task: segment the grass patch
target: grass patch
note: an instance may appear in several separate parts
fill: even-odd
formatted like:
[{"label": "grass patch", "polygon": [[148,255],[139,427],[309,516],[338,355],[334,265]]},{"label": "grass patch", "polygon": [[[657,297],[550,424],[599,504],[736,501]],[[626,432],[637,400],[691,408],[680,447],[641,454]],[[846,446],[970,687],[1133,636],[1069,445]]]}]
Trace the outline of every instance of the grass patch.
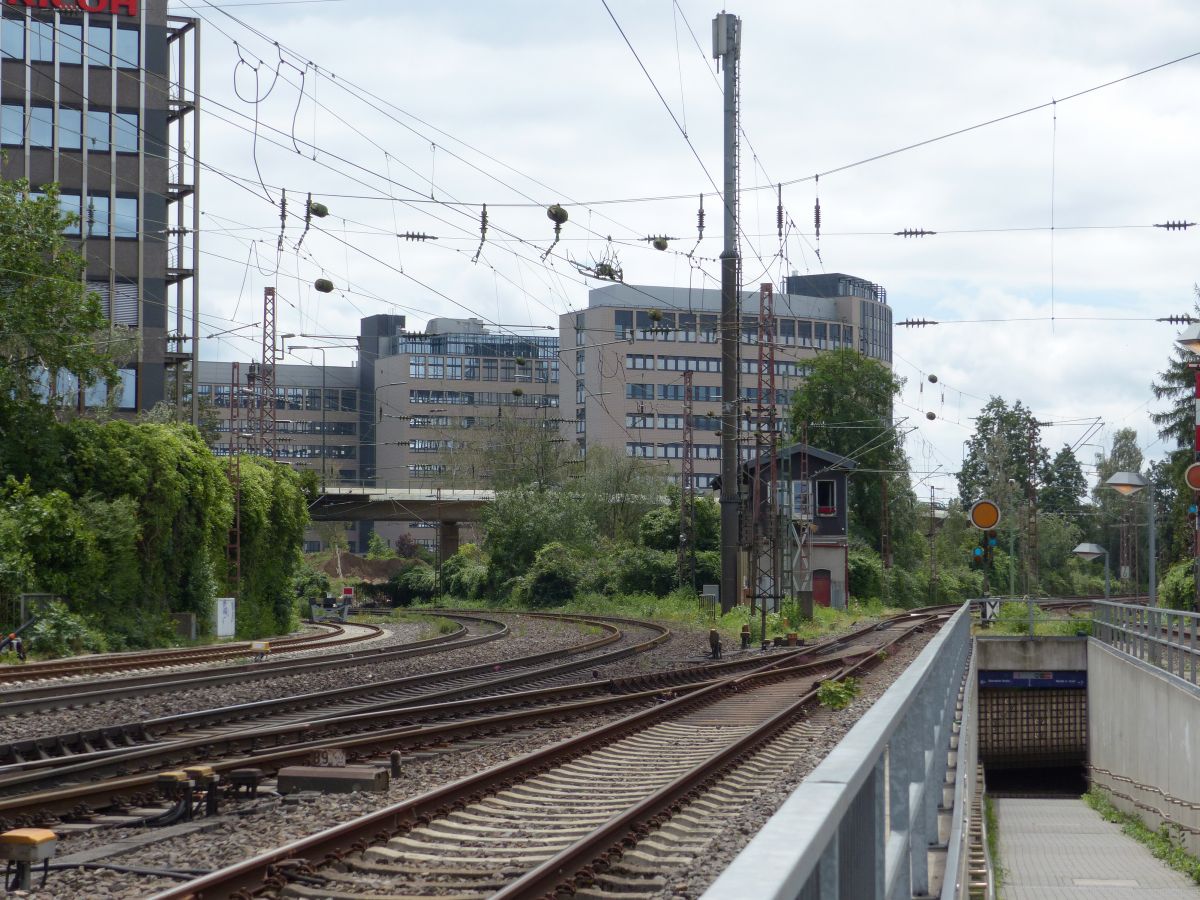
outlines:
[{"label": "grass patch", "polygon": [[[747,606],[739,606],[714,620],[702,609],[695,595],[686,590],[678,590],[663,597],[648,593],[605,595],[592,593],[579,595],[559,607],[533,611],[603,615],[652,620],[704,630],[715,626],[721,633],[728,648],[739,644],[742,625],[750,624],[752,640],[756,645],[760,640],[761,617]],[[812,621],[800,621],[795,607],[785,607],[783,614],[769,613],[767,617],[767,637],[771,638],[795,631],[801,639],[810,640],[845,631],[854,626],[900,613],[900,609],[887,607],[879,601],[859,602],[852,599],[847,610],[817,607]],[[448,597],[440,597],[429,601],[428,607],[453,608],[480,608],[481,601],[466,601]],[[486,606],[499,611],[527,611],[513,603]]]},{"label": "grass patch", "polygon": [[401,608],[385,613],[375,613],[352,616],[349,621],[355,624],[388,624],[403,623],[416,624],[421,627],[420,638],[449,634],[458,629],[460,624],[456,621],[438,616],[411,612],[407,609]]},{"label": "grass patch", "polygon": [[999,844],[999,832],[998,819],[994,802],[991,797],[985,794],[983,800],[987,839],[987,849],[992,865],[994,884],[997,894],[1004,880],[1004,870],[1002,865]]},{"label": "grass patch", "polygon": [[1164,823],[1157,831],[1149,828],[1139,817],[1124,812],[1113,805],[1107,793],[1097,788],[1092,788],[1083,798],[1086,803],[1107,821],[1119,824],[1123,833],[1131,837],[1148,848],[1155,857],[1200,884],[1200,859],[1186,851],[1179,836],[1179,829]]},{"label": "grass patch", "polygon": [[840,710],[849,706],[861,691],[857,680],[853,678],[847,678],[840,681],[830,680],[821,682],[818,691],[818,700],[821,705],[832,710]]},{"label": "grass patch", "polygon": [[[1092,622],[1090,613],[1060,615],[1049,613],[1038,606],[1034,608],[1033,630],[1035,636],[1085,636],[1091,634]],[[975,629],[977,634],[1008,635],[1028,635],[1030,631],[1028,606],[1024,603],[1012,602],[1001,604],[997,618],[986,630],[976,624]]]}]

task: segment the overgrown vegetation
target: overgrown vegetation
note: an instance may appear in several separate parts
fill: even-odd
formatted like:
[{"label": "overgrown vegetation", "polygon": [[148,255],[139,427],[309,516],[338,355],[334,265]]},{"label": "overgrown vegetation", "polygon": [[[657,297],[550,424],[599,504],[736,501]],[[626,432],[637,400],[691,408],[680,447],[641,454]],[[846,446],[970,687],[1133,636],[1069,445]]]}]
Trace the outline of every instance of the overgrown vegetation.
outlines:
[{"label": "overgrown vegetation", "polygon": [[1083,798],[1086,803],[1107,821],[1120,825],[1122,832],[1147,847],[1156,858],[1200,884],[1200,859],[1186,851],[1181,838],[1182,830],[1165,823],[1157,830],[1152,830],[1138,817],[1118,809],[1102,789],[1092,788]]},{"label": "overgrown vegetation", "polygon": [[[11,610],[16,595],[29,591],[61,596],[63,604],[49,607],[29,640],[34,651],[57,654],[86,649],[126,649],[174,641],[173,613],[194,613],[202,633],[211,630],[214,597],[228,589],[226,545],[235,507],[225,465],[214,457],[198,430],[155,413],[137,422],[114,419],[118,366],[138,349],[129,335],[109,330],[96,297],[79,290],[83,261],[64,243],[63,232],[72,220],[59,214],[55,189],[48,187],[45,197],[28,196],[26,183],[0,180],[0,474],[0,609]],[[294,621],[292,581],[308,516],[300,477],[286,467],[247,457],[242,459],[242,580],[238,610],[239,632],[248,637],[289,631]]]},{"label": "overgrown vegetation", "polygon": [[833,710],[840,710],[849,706],[860,693],[860,687],[858,681],[853,678],[846,678],[841,680],[827,680],[820,683],[817,694],[819,703],[826,708]]},{"label": "overgrown vegetation", "polygon": [[992,875],[997,895],[1004,880],[1005,874],[1001,860],[998,817],[993,799],[985,793],[983,800],[987,840],[987,850],[991,861]]}]

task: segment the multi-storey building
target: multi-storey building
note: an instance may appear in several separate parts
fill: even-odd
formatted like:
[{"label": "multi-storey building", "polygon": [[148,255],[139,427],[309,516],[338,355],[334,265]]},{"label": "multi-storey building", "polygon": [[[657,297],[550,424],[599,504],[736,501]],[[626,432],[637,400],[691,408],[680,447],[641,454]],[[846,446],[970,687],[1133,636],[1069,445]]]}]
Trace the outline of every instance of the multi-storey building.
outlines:
[{"label": "multi-storey building", "polygon": [[[424,332],[395,334],[374,366],[376,485],[407,488],[461,488],[490,486],[494,473],[489,470],[503,462],[493,451],[507,438],[506,423],[526,419],[541,422],[558,434],[560,430],[558,337],[493,333],[476,319],[431,318]],[[407,528],[432,527],[432,523],[377,523],[377,530],[390,540]],[[433,532],[417,532],[417,542],[430,546],[434,539]]]},{"label": "multi-storey building", "polygon": [[[370,409],[370,397],[360,401],[359,370],[356,366],[321,366],[278,364],[275,370],[275,410],[278,434],[276,459],[299,470],[317,471],[328,484],[355,483],[359,477],[359,405]],[[239,384],[232,384],[232,362],[200,362],[197,393],[201,406],[217,413],[217,435],[211,449],[219,456],[226,457],[235,445],[243,452],[256,452],[259,393],[252,382],[252,363],[239,364]],[[320,549],[320,533],[312,529],[306,537],[306,550]],[[347,531],[351,547],[358,545],[358,528],[352,524]],[[231,434],[233,407],[236,403],[239,423],[237,435]]]},{"label": "multi-storey building", "polygon": [[[116,408],[131,411],[147,409],[164,398],[183,404],[188,393],[186,371],[195,371],[198,306],[196,279],[198,161],[183,149],[198,147],[198,95],[197,20],[167,15],[167,0],[9,0],[0,7],[0,148],[4,152],[3,177],[28,179],[33,192],[57,182],[62,208],[78,219],[68,234],[77,241],[86,260],[86,289],[98,294],[110,322],[137,332],[136,350],[120,363],[121,384],[112,386]],[[78,395],[79,405],[103,405],[107,399],[104,387]],[[68,395],[78,390],[69,378],[62,378],[55,389]]]},{"label": "multi-storey building", "polygon": [[[591,291],[587,309],[560,317],[560,333],[564,348],[561,409],[582,452],[601,445],[634,457],[661,461],[668,472],[678,477],[683,456],[684,372],[692,372],[695,487],[708,488],[720,470],[721,360],[719,325],[720,291],[616,284]],[[822,351],[847,347],[891,366],[891,312],[881,286],[843,274],[788,277],[783,293],[775,297],[776,339],[776,411],[785,422],[793,390],[810,370],[811,361]],[[758,404],[758,293],[742,293],[740,400]]]}]

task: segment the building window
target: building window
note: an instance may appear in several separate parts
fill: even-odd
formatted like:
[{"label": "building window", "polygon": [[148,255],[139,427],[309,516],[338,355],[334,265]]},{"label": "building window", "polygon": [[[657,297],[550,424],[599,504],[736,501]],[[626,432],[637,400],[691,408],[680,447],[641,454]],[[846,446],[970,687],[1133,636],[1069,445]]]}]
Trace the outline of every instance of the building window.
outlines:
[{"label": "building window", "polygon": [[795,328],[796,322],[792,319],[784,319],[779,320],[780,342],[786,346],[793,346],[795,343]]},{"label": "building window", "polygon": [[813,339],[812,322],[808,321],[800,321],[797,323],[798,337],[798,345],[802,347],[813,347]]},{"label": "building window", "polygon": [[89,195],[84,218],[87,237],[105,238],[109,237],[109,197],[105,195]]},{"label": "building window", "polygon": [[53,144],[53,112],[52,108],[35,106],[30,108],[28,134],[31,147],[44,148],[51,148]]},{"label": "building window", "polygon": [[654,416],[645,414],[626,414],[626,427],[638,429],[654,429]]},{"label": "building window", "polygon": [[576,433],[581,435],[586,433],[586,411],[583,407],[577,410],[576,417]]},{"label": "building window", "polygon": [[29,61],[34,62],[53,62],[54,27],[52,22],[30,19],[29,24]]},{"label": "building window", "polygon": [[82,124],[82,110],[60,107],[58,113],[58,132],[59,148],[67,150],[79,150],[81,146]]},{"label": "building window", "polygon": [[653,370],[656,358],[652,355],[626,354],[625,363],[626,369],[643,370]]},{"label": "building window", "polygon": [[137,29],[120,27],[116,32],[116,67],[127,69],[137,69],[140,65],[140,37]]},{"label": "building window", "polygon": [[683,456],[683,444],[664,444],[659,446],[659,457],[666,459],[681,459]]},{"label": "building window", "polygon": [[352,389],[341,390],[341,411],[346,412],[357,412],[357,402],[356,391]]},{"label": "building window", "polygon": [[25,128],[23,107],[17,104],[3,104],[0,108],[0,144],[15,146],[23,145]]},{"label": "building window", "polygon": [[626,453],[628,457],[643,458],[654,458],[655,445],[651,443],[646,443],[628,442],[626,445]]},{"label": "building window", "polygon": [[24,20],[20,18],[5,18],[0,21],[0,54],[4,58],[20,60],[24,58]]},{"label": "building window", "polygon": [[681,430],[683,427],[683,415],[662,415],[658,417],[658,426],[660,429],[673,430]]},{"label": "building window", "polygon": [[580,405],[584,404],[586,391],[585,382],[579,379],[576,383],[576,404]]},{"label": "building window", "polygon": [[626,399],[643,400],[654,400],[654,384],[626,384]]},{"label": "building window", "polygon": [[80,65],[82,61],[82,25],[65,22],[61,22],[59,28],[59,60],[61,65]]},{"label": "building window", "polygon": [[586,373],[586,350],[576,350],[576,370],[575,374],[578,376]]},{"label": "building window", "polygon": [[136,238],[138,234],[138,202],[136,197],[116,197],[113,219],[113,238]]},{"label": "building window", "polygon": [[614,313],[614,336],[618,339],[627,339],[631,336],[633,329],[633,313],[629,310],[616,310]]},{"label": "building window", "polygon": [[815,346],[819,349],[827,349],[827,323],[819,322],[815,324],[815,338],[814,336]]},{"label": "building window", "polygon": [[817,516],[831,517],[837,515],[836,490],[836,482],[832,480],[817,480],[816,487]]},{"label": "building window", "polygon": [[467,357],[463,362],[463,379],[475,381],[480,379],[480,359],[477,357]]},{"label": "building window", "polygon": [[718,317],[715,315],[700,315],[700,328],[699,335],[701,343],[717,343],[719,339]]},{"label": "building window", "polygon": [[137,113],[116,113],[113,119],[113,143],[118,153],[137,153],[139,146],[139,122]]},{"label": "building window", "polygon": [[498,381],[498,360],[494,358],[483,358],[483,375],[482,380],[487,381]]},{"label": "building window", "polygon": [[107,68],[111,66],[111,27],[107,25],[100,25],[89,22],[89,28],[87,41],[88,47],[88,61],[91,66]]}]

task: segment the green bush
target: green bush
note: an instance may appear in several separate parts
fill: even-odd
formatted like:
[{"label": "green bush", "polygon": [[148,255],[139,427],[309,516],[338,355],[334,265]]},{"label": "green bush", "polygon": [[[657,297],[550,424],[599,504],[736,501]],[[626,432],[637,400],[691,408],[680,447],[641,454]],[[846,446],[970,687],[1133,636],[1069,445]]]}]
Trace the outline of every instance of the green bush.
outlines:
[{"label": "green bush", "polygon": [[368,548],[365,555],[367,559],[376,560],[393,558],[397,555],[378,532],[372,531],[369,536],[368,541]]},{"label": "green bush", "polygon": [[1195,601],[1195,585],[1193,565],[1191,559],[1171,566],[1166,575],[1160,582],[1158,592],[1158,602],[1161,607],[1180,610],[1193,610]]},{"label": "green bush", "polygon": [[460,546],[459,550],[444,562],[440,570],[443,590],[454,596],[469,599],[481,597],[486,587],[488,571],[486,559],[481,549],[476,544],[468,543]]},{"label": "green bush", "polygon": [[527,587],[528,603],[535,607],[549,607],[559,605],[571,599],[578,590],[581,577],[580,567],[568,549],[555,541],[547,545],[537,552],[534,563],[527,576]]},{"label": "green bush", "polygon": [[848,555],[849,579],[849,590],[852,597],[863,600],[882,599],[884,595],[884,569],[880,556],[871,549],[857,547],[851,549]]},{"label": "green bush", "polygon": [[393,589],[398,605],[407,606],[419,601],[427,600],[433,597],[437,591],[438,583],[437,573],[431,566],[419,561],[414,561],[414,564],[393,576],[389,581],[389,586]]},{"label": "green bush", "polygon": [[658,551],[643,547],[628,547],[619,553],[617,564],[618,573],[617,577],[618,589],[624,593],[646,592],[664,596],[674,590],[677,585],[677,554],[666,551]]},{"label": "green bush", "polygon": [[32,651],[49,657],[62,657],[85,652],[103,652],[108,648],[104,634],[89,627],[87,621],[81,616],[71,612],[62,601],[52,601],[44,606],[34,624],[28,631],[29,646]]},{"label": "green bush", "polygon": [[820,683],[818,690],[818,700],[821,705],[832,710],[841,710],[850,705],[860,692],[860,688],[857,680],[853,678],[846,678],[840,681],[827,680]]}]

